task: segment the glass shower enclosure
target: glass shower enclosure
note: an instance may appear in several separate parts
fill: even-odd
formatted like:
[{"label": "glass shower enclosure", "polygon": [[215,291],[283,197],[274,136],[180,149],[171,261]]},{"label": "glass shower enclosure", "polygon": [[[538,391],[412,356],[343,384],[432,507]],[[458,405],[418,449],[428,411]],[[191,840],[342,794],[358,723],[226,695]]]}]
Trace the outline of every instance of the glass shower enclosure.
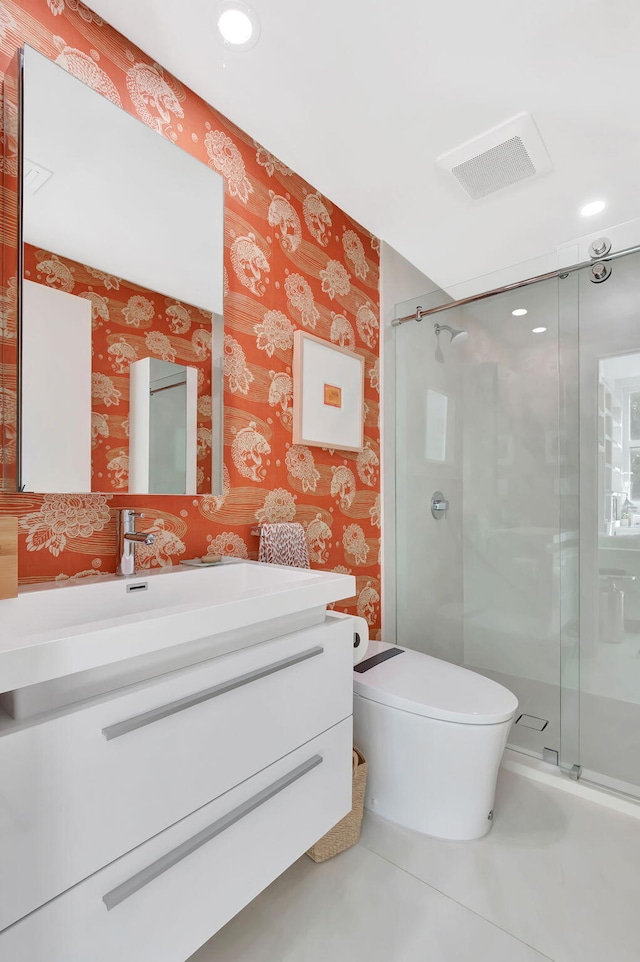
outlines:
[{"label": "glass shower enclosure", "polygon": [[[611,276],[597,284],[590,266],[402,323],[395,328],[396,388],[396,643],[469,667],[499,681],[515,693],[520,705],[509,747],[559,764],[563,770],[628,794],[640,795],[640,253],[630,253],[611,262]],[[397,319],[447,304],[452,297],[439,290],[396,307]],[[432,511],[434,497],[449,508]]]}]

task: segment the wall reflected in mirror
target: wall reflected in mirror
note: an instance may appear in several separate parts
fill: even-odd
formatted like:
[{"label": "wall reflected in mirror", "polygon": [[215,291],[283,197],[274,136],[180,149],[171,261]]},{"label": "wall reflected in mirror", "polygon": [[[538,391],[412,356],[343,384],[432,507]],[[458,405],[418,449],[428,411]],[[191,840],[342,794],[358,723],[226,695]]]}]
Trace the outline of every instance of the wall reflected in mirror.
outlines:
[{"label": "wall reflected in mirror", "polygon": [[[191,494],[212,491],[212,314],[25,243],[24,252],[23,357],[24,400],[23,405],[23,482],[27,490],[58,492],[82,491]],[[153,359],[155,365],[169,364],[182,371],[191,370],[195,379],[190,432],[193,437],[193,470],[183,469],[158,476],[149,460],[142,471],[140,450],[132,450],[133,439],[141,440],[140,406],[136,426],[132,425],[132,369],[144,359]],[[183,444],[186,430],[181,421],[178,435],[174,406],[163,401],[145,408],[147,418],[155,410],[155,438],[160,432],[159,420],[165,413],[164,443],[176,451]]]}]

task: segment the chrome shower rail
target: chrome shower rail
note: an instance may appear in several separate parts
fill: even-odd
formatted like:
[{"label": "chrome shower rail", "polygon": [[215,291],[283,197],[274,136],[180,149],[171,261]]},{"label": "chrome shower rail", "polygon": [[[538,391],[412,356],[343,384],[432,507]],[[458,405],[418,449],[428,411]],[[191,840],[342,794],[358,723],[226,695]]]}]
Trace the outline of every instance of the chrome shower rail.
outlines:
[{"label": "chrome shower rail", "polygon": [[522,288],[547,280],[565,277],[569,274],[600,263],[605,263],[631,254],[640,252],[640,244],[618,252],[610,253],[600,257],[595,257],[571,266],[562,268],[530,278],[441,305],[426,309],[418,307],[414,313],[400,318],[393,319],[391,323],[394,328],[410,321],[421,321],[424,317],[469,304],[489,298],[493,296]]}]

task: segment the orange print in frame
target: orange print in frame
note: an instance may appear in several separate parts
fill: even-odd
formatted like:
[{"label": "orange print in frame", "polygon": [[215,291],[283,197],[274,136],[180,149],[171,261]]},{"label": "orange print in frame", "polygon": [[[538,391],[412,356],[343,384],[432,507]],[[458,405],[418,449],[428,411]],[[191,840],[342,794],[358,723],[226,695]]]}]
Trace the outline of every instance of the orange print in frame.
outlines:
[{"label": "orange print in frame", "polygon": [[324,383],[324,404],[331,407],[340,408],[342,407],[342,389],[339,387]]},{"label": "orange print in frame", "polygon": [[[362,451],[364,446],[364,357],[338,345],[298,329],[294,334],[293,381],[293,444],[326,448],[341,451]],[[332,404],[332,392],[339,392],[339,400],[334,393]]]}]

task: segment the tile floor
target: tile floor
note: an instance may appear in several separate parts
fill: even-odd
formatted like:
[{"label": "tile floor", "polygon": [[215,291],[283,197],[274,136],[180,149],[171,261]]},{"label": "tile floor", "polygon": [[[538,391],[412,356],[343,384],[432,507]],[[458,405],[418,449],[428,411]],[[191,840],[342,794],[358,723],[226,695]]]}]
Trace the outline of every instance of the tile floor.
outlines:
[{"label": "tile floor", "polygon": [[189,962],[540,962],[551,959],[555,962],[640,962],[640,821],[512,773],[503,771],[499,779],[496,820],[489,836],[476,842],[443,842],[407,831],[373,816],[366,817],[360,845],[321,866],[302,858],[194,955]]}]

